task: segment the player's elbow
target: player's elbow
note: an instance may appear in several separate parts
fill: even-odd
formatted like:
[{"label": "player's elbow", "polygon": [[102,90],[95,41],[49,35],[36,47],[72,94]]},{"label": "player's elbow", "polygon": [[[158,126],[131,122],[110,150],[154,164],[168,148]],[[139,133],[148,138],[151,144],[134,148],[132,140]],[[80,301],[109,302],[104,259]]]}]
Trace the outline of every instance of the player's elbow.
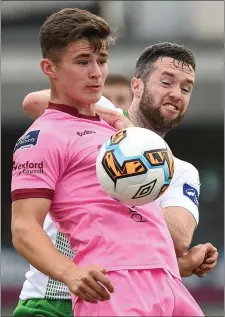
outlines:
[{"label": "player's elbow", "polygon": [[23,110],[26,114],[28,117],[32,117],[31,114],[31,113],[33,106],[34,102],[35,102],[33,93],[29,93],[24,99],[22,104],[23,108]]},{"label": "player's elbow", "polygon": [[21,223],[20,223],[16,222],[18,223],[13,223],[11,227],[12,237],[12,243],[15,249],[20,253],[21,247],[24,243],[24,238],[26,235],[26,231],[27,231],[25,223],[24,225]]},{"label": "player's elbow", "polygon": [[185,236],[187,237],[180,237],[176,240],[178,241],[174,241],[175,250],[176,252],[176,256],[179,257],[183,256],[183,255],[188,249],[191,243],[191,237]]},{"label": "player's elbow", "polygon": [[38,111],[38,114],[37,111],[38,105],[36,97],[35,92],[31,92],[33,93],[29,93],[24,99],[22,104],[23,108],[23,110],[29,118],[35,119],[40,115]]}]

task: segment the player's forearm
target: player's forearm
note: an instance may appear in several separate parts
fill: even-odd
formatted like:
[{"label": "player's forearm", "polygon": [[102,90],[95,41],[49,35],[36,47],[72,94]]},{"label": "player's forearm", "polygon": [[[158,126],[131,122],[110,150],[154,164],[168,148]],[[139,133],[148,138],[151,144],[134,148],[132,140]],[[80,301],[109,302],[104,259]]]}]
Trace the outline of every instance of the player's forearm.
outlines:
[{"label": "player's forearm", "polygon": [[65,273],[69,268],[76,266],[73,262],[56,250],[50,239],[38,223],[33,223],[31,224],[26,224],[21,228],[16,228],[12,231],[13,235],[13,242],[14,246],[19,253],[30,263],[36,268],[40,271],[49,276],[64,283]]}]

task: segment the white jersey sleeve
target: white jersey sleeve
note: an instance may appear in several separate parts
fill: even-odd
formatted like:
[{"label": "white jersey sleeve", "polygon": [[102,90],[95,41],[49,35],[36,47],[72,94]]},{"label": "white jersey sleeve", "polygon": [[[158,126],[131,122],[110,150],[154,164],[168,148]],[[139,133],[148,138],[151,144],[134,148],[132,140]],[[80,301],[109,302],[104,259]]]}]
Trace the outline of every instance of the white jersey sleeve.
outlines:
[{"label": "white jersey sleeve", "polygon": [[97,105],[113,110],[117,111],[121,113],[123,113],[123,110],[119,108],[115,107],[115,106],[110,100],[103,96],[102,96],[100,100],[97,103]]},{"label": "white jersey sleeve", "polygon": [[110,109],[115,110],[116,107],[114,105],[110,100],[103,96],[101,98],[97,103],[97,105]]},{"label": "white jersey sleeve", "polygon": [[194,217],[198,225],[199,219],[199,213],[198,209],[199,205],[200,183],[198,170],[191,164],[181,160],[174,158],[174,162],[175,170],[173,178],[171,183],[168,189],[156,201],[160,208],[163,208],[175,206],[182,207],[190,211]]}]

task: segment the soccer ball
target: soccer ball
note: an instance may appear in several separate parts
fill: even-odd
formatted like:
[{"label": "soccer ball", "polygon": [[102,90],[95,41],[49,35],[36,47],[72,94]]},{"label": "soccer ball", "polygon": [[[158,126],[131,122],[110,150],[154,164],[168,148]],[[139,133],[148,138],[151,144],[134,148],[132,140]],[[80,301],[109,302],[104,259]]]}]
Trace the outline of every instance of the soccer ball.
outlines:
[{"label": "soccer ball", "polygon": [[108,139],[101,147],[96,162],[96,168],[97,176],[101,186],[107,193],[111,197],[125,204],[135,206],[147,204],[153,201],[163,194],[170,184],[174,173],[174,162],[172,153],[166,142],[157,134],[147,129],[136,127],[131,127],[117,132]]}]

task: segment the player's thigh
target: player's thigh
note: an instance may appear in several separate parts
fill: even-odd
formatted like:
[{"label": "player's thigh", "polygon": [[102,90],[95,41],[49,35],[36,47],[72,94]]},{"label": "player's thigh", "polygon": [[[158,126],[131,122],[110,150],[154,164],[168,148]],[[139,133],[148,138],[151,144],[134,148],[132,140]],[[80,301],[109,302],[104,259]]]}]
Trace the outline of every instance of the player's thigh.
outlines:
[{"label": "player's thigh", "polygon": [[165,274],[160,270],[122,270],[120,271],[108,272],[108,276],[114,286],[114,292],[111,296],[110,300],[93,304],[85,302],[79,299],[74,302],[74,310],[75,316],[151,316],[171,316],[174,308],[174,299],[170,288],[165,278]]},{"label": "player's thigh", "polygon": [[181,281],[175,278],[171,279],[173,280],[169,280],[170,285],[174,294],[175,302],[174,307],[173,316],[196,316],[194,317],[200,316],[204,316],[204,314],[199,306],[195,300]]},{"label": "player's thigh", "polygon": [[13,313],[13,317],[32,317],[30,316],[37,317],[64,317],[73,316],[72,308],[72,304],[71,300],[59,300],[37,299],[29,299],[27,300],[20,300],[14,312]]}]

